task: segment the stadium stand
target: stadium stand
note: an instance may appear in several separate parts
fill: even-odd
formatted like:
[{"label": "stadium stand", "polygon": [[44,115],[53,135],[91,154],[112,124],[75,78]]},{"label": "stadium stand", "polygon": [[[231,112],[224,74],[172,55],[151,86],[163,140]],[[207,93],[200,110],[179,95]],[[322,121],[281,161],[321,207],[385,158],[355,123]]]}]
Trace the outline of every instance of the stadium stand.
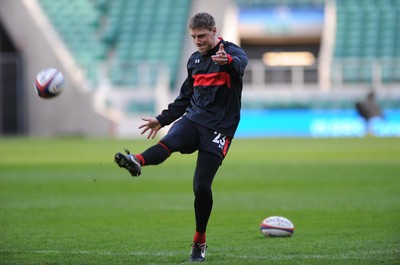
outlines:
[{"label": "stadium stand", "polygon": [[[99,66],[106,70],[106,74],[114,87],[138,88],[142,77],[143,62],[152,74],[147,76],[146,84],[154,87],[157,77],[157,70],[160,64],[165,64],[169,72],[171,90],[175,85],[182,51],[187,21],[192,0],[165,0],[161,1],[151,0],[57,0],[40,0],[43,8],[73,54],[78,62],[86,71],[88,79],[97,84],[100,78]],[[339,70],[341,82],[345,84],[359,83],[373,84],[373,74],[378,66],[383,83],[400,82],[400,1],[394,0],[381,1],[369,0],[336,0],[336,26],[335,43],[332,64],[332,83]],[[326,0],[235,0],[239,8],[269,8],[277,6],[286,6],[298,8],[323,7]],[[262,107],[293,108],[320,108],[351,107],[351,102],[334,103],[321,101],[317,104],[300,102],[278,104],[262,103]]]},{"label": "stadium stand", "polygon": [[98,40],[96,33],[100,26],[100,14],[93,7],[90,2],[86,1],[72,0],[65,1],[65,0],[56,1],[48,0],[41,0],[42,7],[47,13],[49,18],[72,53],[80,66],[85,69],[88,78],[95,82],[96,77],[97,62],[106,59],[107,46]]},{"label": "stadium stand", "polygon": [[[51,21],[60,34],[79,64],[86,70],[88,78],[96,84],[99,80],[99,64],[106,66],[109,79],[113,85],[120,86],[135,87],[138,83],[139,70],[138,66],[140,62],[148,62],[151,68],[163,62],[170,70],[171,87],[175,81],[186,27],[187,18],[191,4],[191,0],[165,0],[161,1],[149,0],[144,1],[138,0],[127,1],[123,0],[40,0],[41,5],[48,15]],[[155,70],[149,83],[154,84],[157,77]]]},{"label": "stadium stand", "polygon": [[[171,87],[175,82],[182,46],[185,28],[191,4],[191,0],[167,0],[161,1],[149,0],[145,1],[137,0],[126,1],[122,0],[40,0],[42,6],[81,66],[86,70],[89,79],[95,82],[99,79],[98,63],[103,62],[107,65],[108,75],[113,85],[134,87],[138,85],[139,70],[138,62],[148,62],[150,67],[155,69],[156,64],[163,63],[170,69]],[[374,62],[378,61],[381,68],[383,82],[389,83],[400,80],[399,60],[400,54],[400,2],[396,0],[379,1],[369,0],[357,0],[353,1],[335,0],[337,11],[336,37],[333,64],[342,66],[343,82],[355,83],[359,82],[372,83]],[[319,7],[324,5],[325,0],[235,0],[240,8],[262,8],[283,5],[294,7]],[[155,73],[149,81],[153,86],[157,77]]]},{"label": "stadium stand", "polygon": [[381,69],[383,83],[400,82],[400,68],[399,64],[400,54],[400,1],[394,0],[381,1],[365,0],[350,1],[340,0],[336,0],[337,16],[337,23],[335,53],[334,56],[336,61],[340,61],[344,65],[343,78],[345,82],[362,82],[371,83],[373,78],[372,73],[375,66],[375,62],[379,62]]},{"label": "stadium stand", "polygon": [[[377,67],[377,61],[381,69],[382,81],[386,83],[399,82],[400,78],[400,1],[396,0],[387,0],[383,1],[371,0],[335,0],[336,6],[336,32],[334,56],[334,65],[339,67],[340,72],[343,73],[343,82],[348,83],[372,83],[373,77],[374,67]],[[323,6],[325,2],[324,0],[236,0],[236,1],[241,8],[268,8],[276,6],[286,6],[298,8],[317,7]]]}]

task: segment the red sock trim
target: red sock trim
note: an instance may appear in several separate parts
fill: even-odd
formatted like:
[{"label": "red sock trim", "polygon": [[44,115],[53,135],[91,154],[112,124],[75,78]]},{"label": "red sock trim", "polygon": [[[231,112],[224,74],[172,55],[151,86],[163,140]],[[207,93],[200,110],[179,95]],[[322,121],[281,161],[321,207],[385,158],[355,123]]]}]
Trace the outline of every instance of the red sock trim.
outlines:
[{"label": "red sock trim", "polygon": [[140,154],[136,154],[138,155],[135,155],[142,167],[143,166],[145,165],[145,161],[142,155]]},{"label": "red sock trim", "polygon": [[195,233],[193,241],[199,243],[199,244],[203,244],[206,243],[206,234],[207,233],[203,232],[204,233],[196,231],[196,233]]}]

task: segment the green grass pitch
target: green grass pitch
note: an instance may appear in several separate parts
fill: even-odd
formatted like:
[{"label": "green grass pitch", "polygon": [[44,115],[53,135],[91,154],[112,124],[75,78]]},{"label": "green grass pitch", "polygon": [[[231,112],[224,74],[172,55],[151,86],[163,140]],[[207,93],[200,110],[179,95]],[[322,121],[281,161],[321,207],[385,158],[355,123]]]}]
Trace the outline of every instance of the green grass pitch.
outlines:
[{"label": "green grass pitch", "polygon": [[[400,138],[371,138],[356,139],[235,139],[214,183],[214,206],[207,233],[207,264],[400,264]],[[2,138],[0,142],[0,264],[186,264],[194,231],[192,180],[196,154],[188,155],[174,154],[162,165],[145,167],[142,176],[132,179],[126,171],[113,164],[113,154],[128,146],[133,152],[141,151],[157,142],[153,140],[138,141],[99,139],[36,139]],[[286,216],[296,225],[294,236],[290,238],[266,238],[259,232],[259,223],[266,217],[273,215]]]}]

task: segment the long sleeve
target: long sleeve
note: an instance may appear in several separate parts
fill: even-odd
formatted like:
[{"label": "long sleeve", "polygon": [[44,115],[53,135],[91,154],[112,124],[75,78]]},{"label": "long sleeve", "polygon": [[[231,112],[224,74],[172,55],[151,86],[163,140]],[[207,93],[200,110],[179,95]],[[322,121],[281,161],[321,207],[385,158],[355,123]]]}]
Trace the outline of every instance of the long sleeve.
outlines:
[{"label": "long sleeve", "polygon": [[173,102],[168,105],[168,108],[163,110],[156,118],[163,127],[170,124],[180,117],[185,113],[187,108],[190,104],[191,99],[193,94],[193,81],[189,74],[186,80],[182,84],[179,96]]}]

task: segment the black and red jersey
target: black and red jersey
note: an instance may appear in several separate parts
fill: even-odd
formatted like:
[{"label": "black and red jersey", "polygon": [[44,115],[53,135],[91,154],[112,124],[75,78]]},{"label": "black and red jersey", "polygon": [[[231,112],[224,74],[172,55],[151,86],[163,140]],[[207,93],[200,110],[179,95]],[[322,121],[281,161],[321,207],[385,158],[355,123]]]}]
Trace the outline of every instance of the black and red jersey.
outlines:
[{"label": "black and red jersey", "polygon": [[[180,93],[173,103],[169,104],[168,109],[163,110],[161,114],[156,117],[162,126],[168,125],[185,114],[186,118],[196,123],[231,137],[233,137],[238,126],[240,118],[241,100],[241,96],[243,85],[243,74],[248,62],[245,52],[238,46],[233,43],[220,39],[219,43],[211,50],[206,54],[202,54],[198,51],[192,54],[187,63],[187,69],[188,75],[181,87]],[[213,62],[210,56],[216,54],[221,43],[224,45],[224,49],[229,58],[228,64],[222,66]]]}]

